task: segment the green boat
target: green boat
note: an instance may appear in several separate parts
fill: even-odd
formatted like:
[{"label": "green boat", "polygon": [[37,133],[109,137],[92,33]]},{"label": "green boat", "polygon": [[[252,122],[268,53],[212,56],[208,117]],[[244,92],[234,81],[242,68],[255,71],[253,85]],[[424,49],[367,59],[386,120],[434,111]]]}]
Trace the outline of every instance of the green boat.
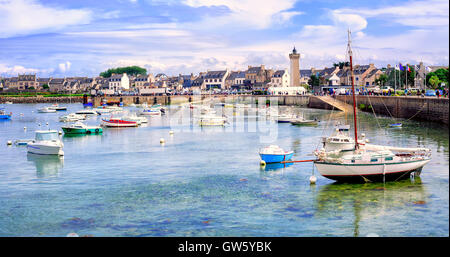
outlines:
[{"label": "green boat", "polygon": [[81,122],[77,122],[77,123],[66,126],[63,126],[62,129],[63,130],[65,134],[101,134],[103,131],[101,127],[97,126],[88,126]]}]

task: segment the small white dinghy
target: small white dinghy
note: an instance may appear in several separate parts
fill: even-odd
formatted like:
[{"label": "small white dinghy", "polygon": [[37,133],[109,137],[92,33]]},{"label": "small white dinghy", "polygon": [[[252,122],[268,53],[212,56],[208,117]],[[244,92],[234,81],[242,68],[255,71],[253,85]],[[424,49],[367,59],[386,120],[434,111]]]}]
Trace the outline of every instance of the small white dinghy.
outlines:
[{"label": "small white dinghy", "polygon": [[37,112],[42,113],[54,113],[57,111],[54,109],[49,108],[51,107],[44,107],[37,110],[39,111]]}]

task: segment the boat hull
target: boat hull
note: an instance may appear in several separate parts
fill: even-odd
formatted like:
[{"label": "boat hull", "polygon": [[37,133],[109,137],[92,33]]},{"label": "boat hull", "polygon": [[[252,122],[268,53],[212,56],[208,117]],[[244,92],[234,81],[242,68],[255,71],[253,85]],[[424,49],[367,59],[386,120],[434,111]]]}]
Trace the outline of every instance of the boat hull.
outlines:
[{"label": "boat hull", "polygon": [[137,127],[138,125],[138,123],[137,122],[129,121],[111,121],[103,120],[103,125],[107,127]]},{"label": "boat hull", "polygon": [[261,159],[265,162],[268,163],[279,163],[283,161],[286,161],[291,159],[293,155],[293,152],[286,154],[260,154]]},{"label": "boat hull", "polygon": [[11,117],[11,115],[0,115],[0,119],[10,119]]},{"label": "boat hull", "polygon": [[64,155],[64,153],[61,146],[57,145],[52,146],[50,145],[44,145],[36,143],[28,143],[27,146],[27,151],[30,153],[44,155]]},{"label": "boat hull", "polygon": [[323,176],[327,178],[341,182],[357,182],[355,183],[371,182],[394,181],[409,178],[409,174],[413,172],[418,173],[422,170],[423,166],[427,164],[430,160],[421,160],[417,161],[413,161],[401,163],[370,164],[350,164],[330,163],[318,161],[314,162],[319,173]]},{"label": "boat hull", "polygon": [[303,126],[301,125],[306,126],[314,126],[318,125],[318,122],[316,121],[303,121],[305,122],[299,121],[292,121],[291,123],[292,125]]},{"label": "boat hull", "polygon": [[65,134],[99,134],[103,132],[102,128],[78,128],[62,127],[63,130]]}]

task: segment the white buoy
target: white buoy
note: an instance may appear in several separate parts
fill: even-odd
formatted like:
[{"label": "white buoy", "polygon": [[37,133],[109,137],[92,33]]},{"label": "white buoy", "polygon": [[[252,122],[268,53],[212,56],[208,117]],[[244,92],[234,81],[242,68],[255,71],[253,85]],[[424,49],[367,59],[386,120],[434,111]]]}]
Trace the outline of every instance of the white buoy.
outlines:
[{"label": "white buoy", "polygon": [[28,129],[26,128],[28,127],[24,127],[24,130]]},{"label": "white buoy", "polygon": [[58,131],[60,136],[61,134],[62,136],[62,131]]},{"label": "white buoy", "polygon": [[165,139],[164,138],[160,138],[160,143],[163,144],[165,143]]},{"label": "white buoy", "polygon": [[169,130],[169,134],[172,135],[175,133],[171,130],[170,132]]},{"label": "white buoy", "polygon": [[38,126],[41,126],[41,123],[38,123]]},{"label": "white buoy", "polygon": [[12,145],[12,141],[10,140],[8,140],[7,143],[7,145]]},{"label": "white buoy", "polygon": [[261,166],[265,166],[266,164],[267,163],[263,160],[261,160],[260,163]]},{"label": "white buoy", "polygon": [[313,174],[311,177],[310,175],[309,181],[310,179],[310,184],[315,184],[317,180],[317,179]]},{"label": "white buoy", "polygon": [[47,127],[48,126],[48,122],[46,122]]},{"label": "white buoy", "polygon": [[66,237],[78,237],[80,236],[76,233],[69,233],[69,235],[68,233]]}]

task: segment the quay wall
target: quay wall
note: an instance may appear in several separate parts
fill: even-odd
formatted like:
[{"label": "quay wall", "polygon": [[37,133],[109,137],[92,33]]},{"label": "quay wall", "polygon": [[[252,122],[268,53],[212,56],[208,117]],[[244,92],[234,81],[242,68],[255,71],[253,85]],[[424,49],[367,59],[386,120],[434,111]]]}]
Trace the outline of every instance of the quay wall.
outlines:
[{"label": "quay wall", "polygon": [[[375,113],[397,118],[412,119],[422,121],[430,121],[442,123],[448,126],[449,122],[449,99],[447,98],[426,97],[404,96],[373,96],[357,95],[356,100],[357,106],[363,104],[366,106],[373,106]],[[349,104],[353,104],[353,98],[348,96],[340,95],[335,97],[341,101],[345,102]],[[371,112],[371,110],[365,110]]]},{"label": "quay wall", "polygon": [[[376,113],[397,118],[412,119],[422,121],[431,121],[449,125],[449,99],[447,98],[404,96],[361,96],[356,96],[358,105],[361,104],[368,106],[372,105]],[[254,102],[259,99],[263,98],[267,100],[276,100],[279,105],[290,105],[307,106],[311,108],[328,109],[332,109],[332,106],[313,96],[275,96],[253,95],[231,95],[227,96],[221,95],[176,95],[174,96],[118,96],[98,97],[88,96],[87,100],[92,102],[94,106],[100,106],[103,101],[110,103],[118,103],[122,101],[125,105],[135,104],[147,102],[149,105],[157,103],[165,105],[172,104],[179,104],[192,102],[196,102],[213,98],[222,102],[247,101]],[[37,97],[0,97],[0,104],[9,101],[16,103],[83,103],[83,97],[45,97],[39,96]],[[351,96],[339,95],[335,98],[349,104],[354,104]]]},{"label": "quay wall", "polygon": [[83,102],[83,98],[82,96],[62,97],[45,97],[40,96],[36,97],[0,97],[0,103],[10,102],[15,103],[32,103],[30,104],[39,103],[81,103]]}]

